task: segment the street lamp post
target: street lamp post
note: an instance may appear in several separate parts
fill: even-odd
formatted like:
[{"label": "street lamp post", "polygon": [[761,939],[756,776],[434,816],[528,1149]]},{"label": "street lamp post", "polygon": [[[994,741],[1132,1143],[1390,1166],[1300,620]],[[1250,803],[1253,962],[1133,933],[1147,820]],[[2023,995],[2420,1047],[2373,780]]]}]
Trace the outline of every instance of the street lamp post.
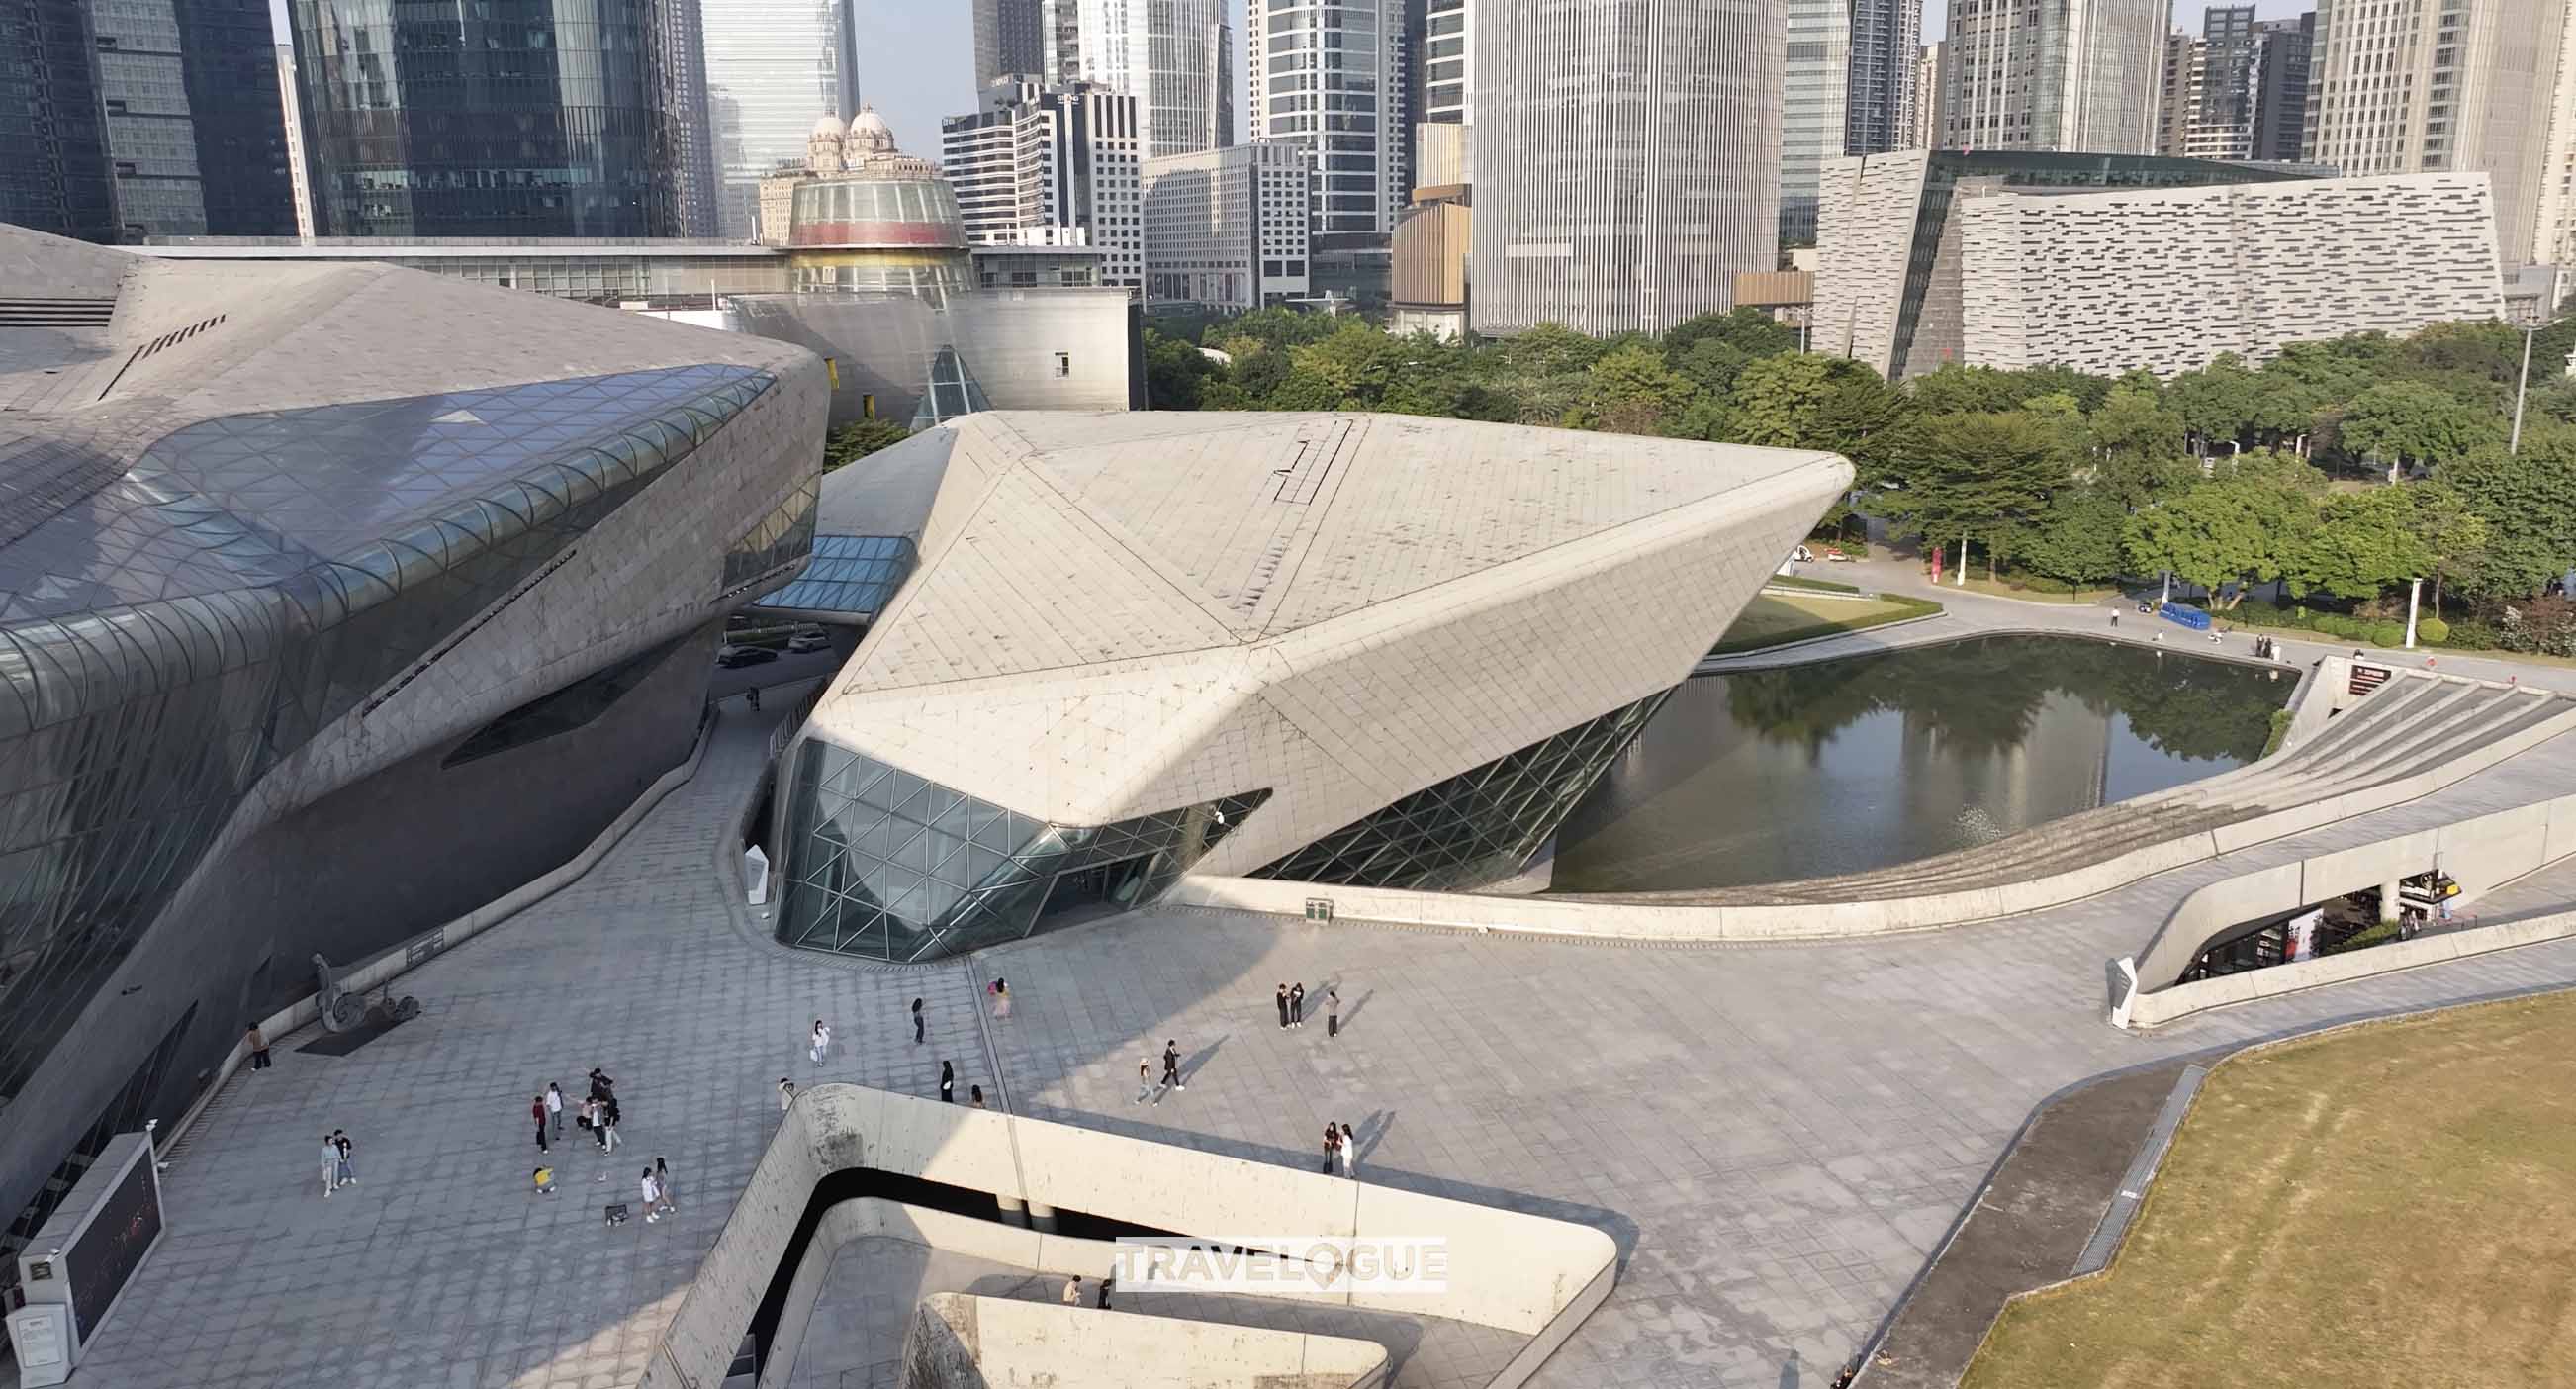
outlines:
[{"label": "street lamp post", "polygon": [[2529,371],[2534,339],[2538,323],[2524,325],[2525,344],[2522,352],[2514,415],[2508,454],[2518,454],[2519,440],[2523,424],[2525,398],[2527,394]]}]

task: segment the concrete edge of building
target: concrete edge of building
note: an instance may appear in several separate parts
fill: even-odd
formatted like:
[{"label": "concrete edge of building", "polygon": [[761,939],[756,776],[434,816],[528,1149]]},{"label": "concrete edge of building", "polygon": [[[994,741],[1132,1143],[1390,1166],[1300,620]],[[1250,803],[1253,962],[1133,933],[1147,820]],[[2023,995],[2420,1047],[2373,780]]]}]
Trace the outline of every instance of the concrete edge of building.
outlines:
[{"label": "concrete edge of building", "polygon": [[2353,976],[2354,962],[2379,959],[2450,958],[2438,952],[2395,953],[2502,928],[2478,928],[2186,984],[2175,982],[2211,936],[2241,922],[2293,912],[2326,899],[2438,868],[2461,883],[2461,903],[2576,853],[2576,793],[2259,869],[2204,886],[2181,901],[2132,960],[2139,983],[2129,1020],[2141,1026],[2176,1016],[2174,1003],[2159,1003],[2141,1013],[2135,1009],[2165,995],[2189,992],[2189,997],[2254,997],[2304,986],[2256,984],[2277,974],[2326,983]]},{"label": "concrete edge of building", "polygon": [[[1490,1385],[1516,1387],[1604,1300],[1615,1280],[1620,1250],[1609,1234],[1589,1226],[1089,1129],[836,1082],[804,1090],[791,1106],[656,1345],[638,1389],[714,1384],[723,1379],[820,1182],[835,1172],[865,1168],[993,1194],[1001,1212],[1024,1211],[1042,1225],[1060,1208],[1148,1228],[1175,1229],[1238,1243],[1270,1232],[1302,1238],[1441,1237],[1448,1247],[1447,1290],[1382,1292],[1350,1285],[1330,1269],[1301,1300],[1469,1322],[1532,1338]],[[1099,1253],[1044,1231],[1020,1231],[996,1221],[989,1238],[1037,1237],[1037,1260]]]},{"label": "concrete edge of building", "polygon": [[[785,1389],[794,1381],[805,1338],[834,1264],[845,1247],[857,1240],[880,1237],[1053,1276],[1098,1280],[1115,1266],[1119,1247],[1112,1241],[1067,1237],[876,1197],[859,1197],[833,1205],[821,1218],[791,1281],[759,1380],[759,1389]],[[970,1303],[977,1320],[1012,1315],[1047,1324],[1038,1331],[1052,1339],[1071,1340],[1081,1332],[1081,1318],[1121,1318],[1128,1335],[1119,1338],[1122,1358],[1155,1347],[1181,1363],[1162,1369],[1155,1382],[1179,1382],[1195,1360],[1213,1354],[1203,1341],[1211,1330],[1259,1335],[1282,1343],[1268,1348],[1278,1376],[1319,1370],[1339,1372],[1313,1381],[1282,1379],[1297,1389],[1376,1385],[1390,1358],[1385,1347],[1375,1342],[1062,1305],[942,1293],[926,1298],[920,1308],[933,1316]],[[1015,1370],[1044,1372],[1047,1383],[1112,1382],[1095,1364],[1032,1365],[1024,1358],[1014,1361]],[[1240,1364],[1211,1367],[1205,1383],[1251,1382],[1248,1376],[1221,1373]]]},{"label": "concrete edge of building", "polygon": [[1389,1350],[1374,1342],[1298,1332],[965,1294],[935,1294],[918,1305],[904,1345],[904,1389],[961,1389],[993,1383],[1049,1385],[1064,1389],[1385,1389]]},{"label": "concrete edge of building", "polygon": [[[686,758],[666,771],[576,855],[539,877],[465,915],[418,934],[348,968],[339,984],[344,991],[358,993],[377,988],[539,903],[581,878],[642,822],[670,793],[693,778],[703,759],[719,714],[711,704],[701,719],[697,740]],[[165,1155],[212,1104],[251,1052],[245,1036],[222,1058],[204,1092],[158,1141]],[[271,1045],[320,1020],[319,991],[304,995],[259,1022],[259,1028]]]}]

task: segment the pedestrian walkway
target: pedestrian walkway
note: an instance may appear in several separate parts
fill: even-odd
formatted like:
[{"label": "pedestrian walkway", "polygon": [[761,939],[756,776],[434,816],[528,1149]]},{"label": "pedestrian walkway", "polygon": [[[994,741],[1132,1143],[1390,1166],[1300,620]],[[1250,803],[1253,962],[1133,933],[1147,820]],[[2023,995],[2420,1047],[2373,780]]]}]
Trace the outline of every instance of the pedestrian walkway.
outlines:
[{"label": "pedestrian walkway", "polygon": [[[1360,1134],[1361,1179],[1587,1222],[1617,1238],[1625,1260],[1619,1288],[1536,1379],[1542,1386],[1822,1384],[1888,1312],[2034,1104],[2089,1075],[2346,1019],[2570,982],[2576,941],[2536,946],[2206,1014],[2142,1038],[2105,1025],[2103,963],[2153,930],[2148,883],[2045,914],[1906,936],[1797,945],[1654,949],[1212,912],[1147,911],[988,952],[976,967],[1013,981],[1013,1015],[978,1023],[975,978],[963,963],[896,971],[776,947],[719,872],[783,699],[759,717],[730,704],[698,774],[576,885],[404,977],[425,1015],[345,1059],[277,1049],[275,1070],[240,1076],[166,1176],[170,1231],[81,1373],[115,1389],[592,1388],[633,1384],[776,1124],[778,1078],[846,1080],[929,1095],[945,1058],[963,1087],[1002,1076],[1015,1111],[1281,1164],[1311,1166],[1322,1123],[1348,1120]],[[532,1197],[526,1099],[552,1078],[574,1088],[592,1064],[616,1077],[626,1144],[611,1162],[576,1145],[556,1152],[561,1197]],[[2534,755],[2352,825],[2365,833],[2532,799],[2567,766]],[[599,1222],[655,1153],[669,1158],[681,1212],[660,1224]],[[1276,1028],[1273,989],[1283,979],[1340,991],[1343,1035]],[[366,1185],[323,1202],[311,1149],[335,1126],[359,1139]],[[1133,1104],[1136,1063],[1178,1037],[1190,1085],[1158,1106]],[[1404,1361],[1400,1385],[1472,1383],[1464,1367],[1428,1355]],[[836,1030],[826,1067],[806,1060],[806,1029],[820,1015]],[[929,1043],[914,1046],[905,1009],[928,997]]]}]

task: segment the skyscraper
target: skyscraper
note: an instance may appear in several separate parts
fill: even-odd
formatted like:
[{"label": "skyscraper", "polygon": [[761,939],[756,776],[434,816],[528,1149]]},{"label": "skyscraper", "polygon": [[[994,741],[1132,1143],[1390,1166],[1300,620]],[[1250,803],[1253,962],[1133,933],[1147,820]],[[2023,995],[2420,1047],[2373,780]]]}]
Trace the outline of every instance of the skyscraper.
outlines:
[{"label": "skyscraper", "polygon": [[289,171],[291,199],[298,238],[308,240],[315,236],[311,195],[304,150],[304,139],[293,47],[290,43],[275,46],[283,118],[282,125]]},{"label": "skyscraper", "polygon": [[287,235],[295,226],[273,35],[262,0],[117,0],[0,0],[0,221],[97,241],[135,240],[158,235]]},{"label": "skyscraper", "polygon": [[2296,162],[2302,158],[2311,51],[2316,15],[2311,11],[2294,19],[2259,21],[2253,26],[2258,50],[2259,83],[2251,157],[2261,161]]},{"label": "skyscraper", "polygon": [[1920,46],[1914,59],[1914,75],[1908,111],[1908,133],[1903,149],[1935,149],[1943,146],[1946,105],[1945,64],[1947,41],[1942,40]]},{"label": "skyscraper", "polygon": [[10,57],[0,63],[0,221],[97,242],[117,240],[118,229],[92,39],[82,0],[0,0],[0,50]]},{"label": "skyscraper", "polygon": [[1478,0],[1474,34],[1475,114],[1471,138],[1478,197],[1473,232],[1473,327],[1482,333],[1512,333],[1549,320],[1594,334],[1661,330],[1701,312],[1728,309],[1734,272],[1773,269],[1776,263],[1784,10],[1780,0]]},{"label": "skyscraper", "polygon": [[713,117],[707,83],[702,0],[663,0],[667,16],[663,29],[665,80],[671,103],[670,114],[677,144],[672,161],[678,173],[676,199],[679,233],[696,238],[722,235]]},{"label": "skyscraper", "polygon": [[2166,39],[2156,152],[2163,155],[2238,160],[2251,158],[2261,73],[2255,30],[2255,5],[2208,6],[2200,36],[2175,31]]},{"label": "skyscraper", "polygon": [[1851,0],[1786,0],[1786,51],[1781,102],[1778,236],[1783,244],[1807,244],[1814,239],[1819,169],[1822,161],[1843,156],[1850,85],[1854,5]]},{"label": "skyscraper", "polygon": [[748,240],[756,233],[759,179],[782,164],[801,162],[816,115],[830,113],[846,123],[858,111],[855,14],[851,0],[700,0],[715,175],[719,184],[719,232],[728,239]]},{"label": "skyscraper", "polygon": [[1844,154],[1873,154],[1909,146],[1912,112],[1917,101],[1916,68],[1922,25],[1922,0],[1852,0],[1850,15],[1849,93],[1845,106]]},{"label": "skyscraper", "polygon": [[1406,0],[1282,0],[1250,7],[1248,52],[1260,56],[1252,92],[1252,140],[1291,144],[1304,149],[1314,172],[1312,230],[1318,237],[1389,236],[1412,186],[1407,167],[1410,115],[1404,28]]},{"label": "skyscraper", "polygon": [[1141,288],[1143,273],[1140,136],[1136,99],[1095,84],[1081,83],[1047,87],[1033,81],[1004,81],[989,87],[982,110],[942,121],[942,174],[955,190],[967,239],[974,244],[1008,244],[1032,237],[1053,244],[1062,230],[1080,231],[1080,243],[1104,250],[1100,284]]},{"label": "skyscraper", "polygon": [[679,228],[675,131],[661,0],[482,0],[470,9],[386,5],[380,0],[298,0],[293,17],[316,231],[326,236],[667,237]]},{"label": "skyscraper", "polygon": [[2161,62],[2171,0],[1949,0],[1942,148],[2051,150],[2096,153],[2148,153],[2154,148]]},{"label": "skyscraper", "polygon": [[1222,147],[1234,143],[1231,31],[1224,0],[1075,0],[1079,77],[1137,97],[1150,158]]},{"label": "skyscraper", "polygon": [[2492,182],[2503,264],[2547,263],[2561,250],[2567,205],[2565,164],[2551,154],[2573,136],[2558,97],[2569,81],[2570,0],[2504,0],[2394,8],[2351,0],[2318,0],[2310,59],[2304,157],[2352,175],[2447,170],[2484,171]]},{"label": "skyscraper", "polygon": [[1043,76],[1046,70],[1047,18],[1042,0],[972,0],[975,78],[979,92],[990,88],[994,82],[1009,76]]}]

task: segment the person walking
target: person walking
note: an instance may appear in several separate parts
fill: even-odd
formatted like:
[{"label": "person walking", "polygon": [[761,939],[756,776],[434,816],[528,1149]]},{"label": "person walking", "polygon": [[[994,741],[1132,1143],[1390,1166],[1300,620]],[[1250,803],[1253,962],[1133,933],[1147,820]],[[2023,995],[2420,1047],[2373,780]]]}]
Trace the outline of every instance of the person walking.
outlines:
[{"label": "person walking", "polygon": [[1011,1001],[1006,979],[997,977],[990,987],[995,1000],[994,1009],[996,1019],[1006,1019],[1010,1016]]},{"label": "person walking", "polygon": [[1341,1143],[1339,1131],[1333,1123],[1329,1122],[1324,1127],[1322,1172],[1326,1175],[1332,1175],[1336,1169]]},{"label": "person walking", "polygon": [[1339,1004],[1337,988],[1327,987],[1325,994],[1325,1006],[1327,1011],[1328,1041],[1338,1036],[1339,1013]]},{"label": "person walking", "polygon": [[599,1120],[603,1152],[612,1152],[619,1142],[617,1130],[620,1119],[619,1104],[612,1095],[601,1103]]},{"label": "person walking", "polygon": [[1140,1060],[1138,1071],[1139,1079],[1139,1090],[1133,1102],[1142,1103],[1154,1088],[1150,1060]]},{"label": "person walking", "polygon": [[831,1031],[822,1019],[817,1018],[813,1024],[810,1035],[809,1055],[815,1066],[819,1068],[822,1064],[831,1039]]},{"label": "person walking", "polygon": [[1288,1006],[1288,986],[1283,982],[1277,987],[1276,998],[1278,1024],[1281,1030],[1285,1030],[1289,1025]]},{"label": "person walking", "polygon": [[563,1122],[564,1099],[558,1083],[549,1082],[543,1100],[549,1123],[555,1138],[560,1139]]},{"label": "person walking", "polygon": [[249,1050],[249,1063],[252,1070],[269,1069],[272,1065],[268,1044],[261,1028],[255,1024],[248,1024],[245,1040]]},{"label": "person walking", "polygon": [[352,1157],[353,1143],[343,1130],[334,1130],[333,1143],[337,1153],[337,1175],[339,1184],[344,1186],[357,1184]]},{"label": "person walking", "polygon": [[791,1108],[796,1094],[796,1087],[791,1078],[781,1077],[777,1085],[780,1112],[785,1113]]},{"label": "person walking", "polygon": [[752,686],[746,689],[746,697],[749,711],[756,712],[760,711],[760,689],[756,686]]},{"label": "person walking", "polygon": [[951,1061],[943,1060],[941,1064],[941,1073],[939,1083],[939,1094],[942,1103],[953,1103],[954,1075]]},{"label": "person walking", "polygon": [[1340,1126],[1340,1140],[1339,1149],[1344,1176],[1356,1182],[1357,1148],[1356,1134],[1345,1120]]},{"label": "person walking", "polygon": [[1162,1056],[1163,1064],[1162,1082],[1169,1092],[1185,1089],[1179,1070],[1180,1055],[1178,1051],[1176,1039],[1168,1039]]},{"label": "person walking", "polygon": [[640,1196],[647,1223],[653,1223],[659,1220],[658,1205],[662,1197],[652,1167],[642,1169],[639,1185]]},{"label": "person walking", "polygon": [[532,1098],[531,1117],[534,1124],[536,1144],[541,1152],[549,1151],[545,1098],[542,1094]]},{"label": "person walking", "polygon": [[1302,1008],[1305,995],[1305,990],[1301,980],[1291,987],[1289,995],[1289,1009],[1290,1027],[1302,1028],[1303,1024]]},{"label": "person walking", "polygon": [[321,1150],[321,1168],[326,1200],[337,1190],[339,1183],[338,1177],[340,1156],[336,1142],[331,1135],[326,1134]]},{"label": "person walking", "polygon": [[910,1010],[914,1034],[914,1045],[924,1044],[926,1038],[926,1025],[924,1009],[925,1000],[917,996],[911,1003]]},{"label": "person walking", "polygon": [[653,1164],[653,1175],[659,1195],[661,1211],[665,1214],[676,1214],[678,1209],[665,1158],[657,1154]]}]

